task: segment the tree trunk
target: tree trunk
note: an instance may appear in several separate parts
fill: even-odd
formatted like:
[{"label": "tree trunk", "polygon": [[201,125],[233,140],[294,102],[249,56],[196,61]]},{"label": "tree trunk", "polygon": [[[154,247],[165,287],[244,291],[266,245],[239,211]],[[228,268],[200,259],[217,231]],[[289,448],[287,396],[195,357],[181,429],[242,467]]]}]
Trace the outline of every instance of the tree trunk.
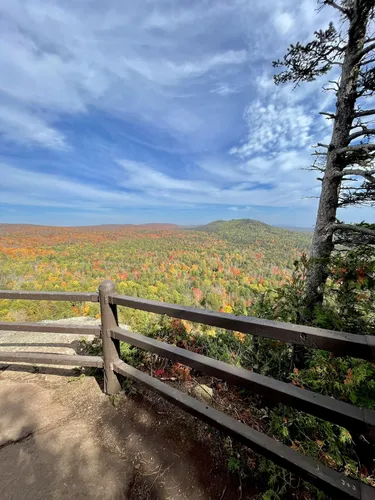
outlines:
[{"label": "tree trunk", "polygon": [[343,158],[338,155],[338,151],[349,144],[349,136],[354,117],[359,69],[355,56],[364,46],[367,27],[369,20],[370,7],[362,5],[363,2],[359,1],[351,19],[348,34],[348,42],[343,62],[340,85],[337,94],[336,109],[331,140],[327,153],[327,158],[316,222],[310,254],[310,266],[307,274],[306,291],[306,302],[307,316],[311,317],[314,307],[322,303],[324,288],[328,275],[328,263],[334,247],[331,226],[335,223],[339,200],[339,192],[342,179],[335,174],[342,171],[345,166]]}]

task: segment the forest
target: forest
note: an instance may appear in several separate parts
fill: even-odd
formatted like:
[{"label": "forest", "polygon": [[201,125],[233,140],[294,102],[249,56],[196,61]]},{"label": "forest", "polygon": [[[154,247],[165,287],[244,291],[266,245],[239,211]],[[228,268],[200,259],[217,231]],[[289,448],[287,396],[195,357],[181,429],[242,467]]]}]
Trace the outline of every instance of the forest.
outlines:
[{"label": "forest", "polygon": [[[0,289],[15,289],[57,291],[92,291],[97,289],[101,281],[108,278],[116,282],[118,291],[125,294],[187,305],[200,305],[208,308],[241,314],[250,314],[257,294],[287,282],[290,278],[294,260],[307,250],[312,235],[274,228],[258,222],[245,220],[217,223],[192,230],[168,226],[111,226],[80,228],[57,228],[49,227],[0,225],[0,250],[1,266]],[[64,304],[59,305],[47,304],[45,309],[38,307],[34,309],[25,302],[15,306],[9,302],[2,305],[0,311],[1,317],[6,320],[37,320],[47,317],[51,319],[67,315],[96,313],[95,305],[86,306],[86,312],[80,309],[64,309]]]},{"label": "forest", "polygon": [[[311,240],[311,233],[285,230],[247,219],[215,222],[202,227],[186,228],[168,225],[68,227],[63,228],[38,226],[0,225],[0,289],[12,289],[57,291],[95,291],[104,279],[112,279],[122,294],[233,313],[285,321],[302,322],[300,313],[303,309],[303,291],[308,265],[306,256]],[[279,342],[163,317],[126,308],[119,308],[119,321],[130,326],[133,330],[193,351],[367,408],[375,408],[375,365],[358,359],[334,357],[323,351],[308,351],[304,364],[293,363],[293,346]],[[293,448],[353,477],[375,485],[375,474],[371,446],[341,427],[281,405],[271,408],[244,391],[225,387],[217,381],[216,392],[225,402],[230,395],[231,406],[239,413],[243,422],[259,428]],[[339,252],[331,263],[325,301],[311,325],[359,333],[374,333],[373,262],[366,253],[357,249],[342,256]],[[252,454],[239,445],[228,453],[228,469],[244,481],[257,471],[265,492],[264,498],[290,497],[291,492],[301,498],[324,498],[323,494],[270,462]],[[98,305],[94,303],[13,301],[2,300],[0,304],[0,321],[35,321],[83,316],[100,318]],[[187,384],[198,375],[183,365],[164,362],[154,367],[153,375]],[[122,356],[127,362],[146,370],[150,369],[150,360],[138,349],[122,345]],[[101,347],[85,345],[91,352]]]}]

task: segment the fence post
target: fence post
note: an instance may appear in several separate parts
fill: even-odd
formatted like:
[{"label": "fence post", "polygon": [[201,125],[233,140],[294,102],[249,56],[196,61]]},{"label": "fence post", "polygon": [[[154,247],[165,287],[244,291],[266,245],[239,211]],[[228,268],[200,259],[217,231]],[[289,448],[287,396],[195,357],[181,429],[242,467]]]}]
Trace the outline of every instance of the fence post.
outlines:
[{"label": "fence post", "polygon": [[118,393],[121,389],[121,385],[115,372],[114,372],[112,367],[114,362],[119,359],[119,342],[110,336],[110,330],[118,325],[117,306],[113,304],[109,304],[108,295],[115,293],[115,284],[110,280],[104,280],[99,287],[99,298],[101,314],[102,338],[103,351],[104,369],[104,390],[106,394],[112,395]]}]

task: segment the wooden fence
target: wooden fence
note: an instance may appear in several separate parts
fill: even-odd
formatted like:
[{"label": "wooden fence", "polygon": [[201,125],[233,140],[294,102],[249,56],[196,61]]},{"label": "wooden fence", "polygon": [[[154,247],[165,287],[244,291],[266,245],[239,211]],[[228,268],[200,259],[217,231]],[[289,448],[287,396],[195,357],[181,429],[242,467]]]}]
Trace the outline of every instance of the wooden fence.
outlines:
[{"label": "wooden fence", "polygon": [[0,331],[23,331],[45,333],[67,333],[81,335],[95,335],[102,338],[103,356],[87,356],[21,352],[0,352],[0,362],[19,362],[82,366],[103,368],[104,378],[104,389],[107,394],[116,394],[121,388],[119,376],[125,376],[140,383],[196,417],[223,431],[252,449],[339,499],[347,498],[366,500],[375,500],[375,489],[358,481],[352,479],[294,450],[270,437],[191,397],[123,362],[119,356],[119,345],[120,341],[182,363],[207,374],[245,388],[260,395],[267,401],[284,404],[344,427],[357,434],[362,434],[369,440],[375,440],[375,411],[361,408],[240,368],[123,329],[118,326],[117,305],[160,314],[226,329],[312,348],[327,350],[339,356],[347,355],[375,362],[375,337],[332,331],[285,323],[223,313],[121,295],[116,293],[115,284],[107,279],[100,285],[98,293],[33,292],[21,291],[0,291],[0,299],[53,300],[61,301],[100,302],[101,327],[90,326],[53,325],[38,323],[24,323],[0,322]]}]

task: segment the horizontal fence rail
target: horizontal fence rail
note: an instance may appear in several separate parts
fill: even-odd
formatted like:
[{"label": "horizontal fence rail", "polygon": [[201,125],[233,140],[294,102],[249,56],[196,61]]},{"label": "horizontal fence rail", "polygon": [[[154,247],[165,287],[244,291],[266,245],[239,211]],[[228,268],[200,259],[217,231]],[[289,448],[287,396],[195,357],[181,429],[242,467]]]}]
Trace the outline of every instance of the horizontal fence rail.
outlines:
[{"label": "horizontal fence rail", "polygon": [[140,335],[120,328],[116,328],[110,332],[114,338],[140,348],[182,363],[207,374],[227,381],[227,382],[247,388],[256,393],[260,394],[273,402],[285,404],[347,428],[358,433],[362,433],[370,438],[372,435],[375,439],[375,411],[359,408],[323,395],[299,388],[289,383],[285,383],[223,362]]},{"label": "horizontal fence rail", "polygon": [[262,337],[269,338],[298,345],[329,351],[341,356],[345,355],[370,360],[375,359],[375,336],[361,335],[339,332],[275,321],[258,319],[253,317],[241,316],[202,309],[165,303],[157,301],[116,294],[109,296],[109,303],[169,316],[190,321]]},{"label": "horizontal fence rail", "polygon": [[43,292],[21,291],[16,291],[0,290],[0,300],[6,299],[19,300],[37,300],[60,301],[87,302],[99,302],[99,297],[98,293],[74,292]]},{"label": "horizontal fence rail", "polygon": [[11,362],[34,363],[57,365],[67,365],[102,368],[103,366],[103,358],[96,356],[64,355],[62,354],[37,353],[27,352],[12,352],[0,351],[0,363],[4,361]]},{"label": "horizontal fence rail", "polygon": [[84,326],[76,325],[71,325],[40,323],[32,323],[0,322],[0,331],[34,332],[35,333],[50,333],[69,334],[82,335],[80,336],[89,335],[93,335],[99,337],[101,334],[101,328],[98,326],[94,326],[88,325]]},{"label": "horizontal fence rail", "polygon": [[139,382],[177,406],[183,409],[189,413],[215,427],[248,446],[253,450],[270,459],[279,465],[297,474],[301,477],[330,493],[336,494],[336,498],[344,499],[373,500],[374,489],[358,481],[351,479],[296,451],[266,435],[201,402],[140,371],[121,361],[116,361],[113,366],[114,370],[118,373]]}]

